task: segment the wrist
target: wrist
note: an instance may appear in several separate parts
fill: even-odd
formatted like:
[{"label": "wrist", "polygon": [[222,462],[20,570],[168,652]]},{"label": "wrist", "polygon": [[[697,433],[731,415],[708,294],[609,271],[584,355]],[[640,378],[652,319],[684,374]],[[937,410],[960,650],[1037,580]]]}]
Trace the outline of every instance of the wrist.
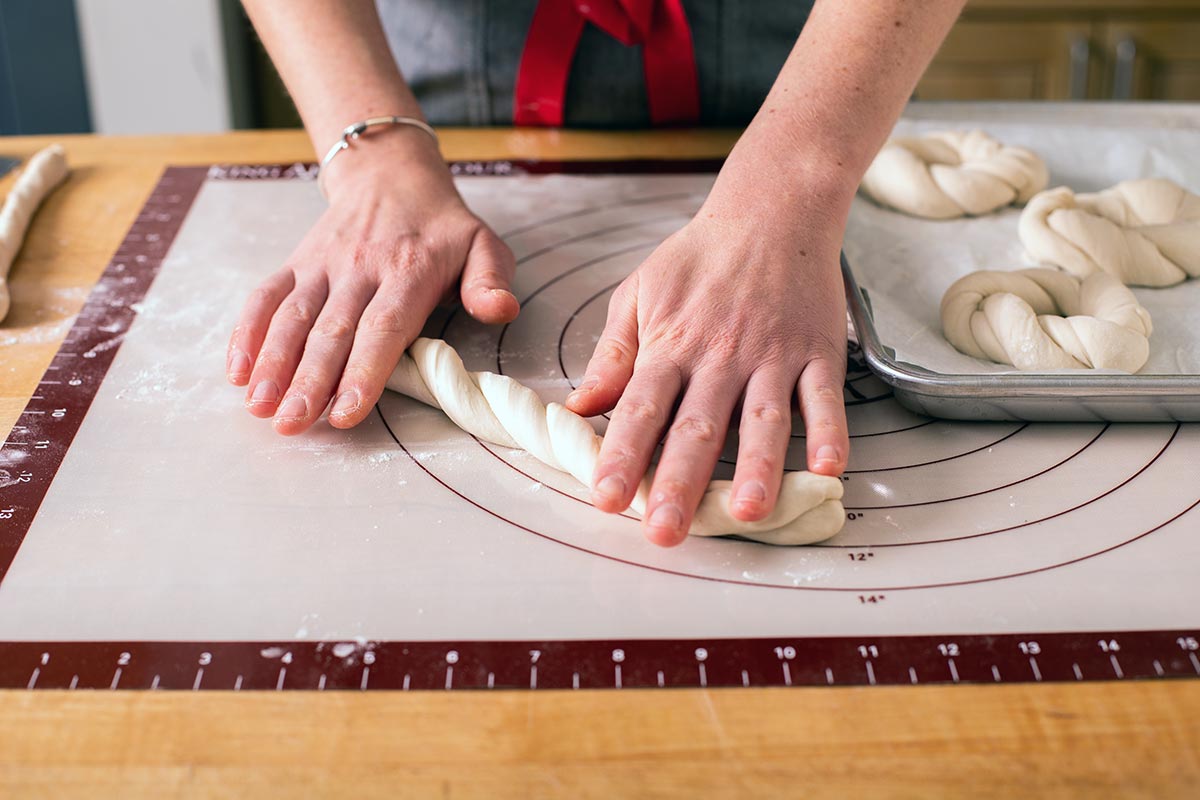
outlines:
[{"label": "wrist", "polygon": [[844,226],[861,176],[845,167],[846,161],[836,153],[824,151],[805,144],[778,140],[767,142],[743,137],[727,159],[701,212],[731,219],[757,220],[756,224],[784,218],[837,229],[839,234]]},{"label": "wrist", "polygon": [[339,152],[322,170],[322,183],[327,197],[332,205],[349,193],[371,192],[403,182],[408,184],[414,179],[427,179],[452,184],[449,172],[437,146],[437,142],[424,131],[412,126],[397,125],[373,130],[353,140],[347,148]]},{"label": "wrist", "polygon": [[759,195],[773,204],[804,205],[818,202],[833,210],[840,209],[847,213],[862,177],[873,156],[874,143],[817,114],[805,114],[802,108],[767,102],[740,138],[730,154],[718,182],[739,186],[748,196]]}]

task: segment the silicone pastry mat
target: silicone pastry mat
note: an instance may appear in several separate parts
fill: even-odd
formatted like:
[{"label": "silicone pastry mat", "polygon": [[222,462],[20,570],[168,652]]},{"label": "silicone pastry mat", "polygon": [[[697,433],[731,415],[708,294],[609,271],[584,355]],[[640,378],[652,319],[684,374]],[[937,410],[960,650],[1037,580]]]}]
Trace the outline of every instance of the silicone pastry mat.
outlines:
[{"label": "silicone pastry mat", "polygon": [[[348,433],[321,424],[303,436],[283,439],[241,409],[243,392],[223,380],[224,347],[243,299],[262,277],[279,266],[322,210],[310,167],[170,168],[115,256],[0,454],[0,686],[129,689],[430,689],[825,684],[1124,679],[1197,675],[1200,429],[1185,425],[959,423],[920,418],[899,407],[852,350],[846,390],[854,447],[846,482],[847,528],[821,546],[785,549],[732,540],[693,540],[668,551],[643,542],[634,519],[606,516],[589,507],[581,487],[520,453],[480,443],[416,401],[388,394],[365,424]],[[631,164],[461,164],[456,167],[466,200],[510,243],[519,261],[516,289],[525,310],[509,327],[485,328],[459,313],[441,313],[426,330],[457,346],[470,367],[513,374],[548,399],[562,399],[582,373],[614,285],[699,207],[715,164]],[[797,428],[788,468],[803,468],[802,430]],[[728,475],[734,441],[720,467]]]}]

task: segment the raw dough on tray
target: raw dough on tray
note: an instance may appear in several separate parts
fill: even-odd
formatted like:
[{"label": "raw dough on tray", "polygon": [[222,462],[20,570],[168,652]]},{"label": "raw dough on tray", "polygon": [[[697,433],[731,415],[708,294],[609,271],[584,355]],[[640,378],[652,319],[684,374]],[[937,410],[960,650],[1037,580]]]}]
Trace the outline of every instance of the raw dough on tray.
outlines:
[{"label": "raw dough on tray", "polygon": [[1082,278],[1098,271],[1109,273],[1126,285],[1157,287],[1169,286],[1200,275],[1200,197],[1166,178],[1126,180],[1098,193],[1076,194],[1065,186],[1046,191],[1033,198],[1022,212],[1018,232],[1023,245],[1035,259],[1062,268]]},{"label": "raw dough on tray", "polygon": [[1057,270],[1038,268],[1011,272],[981,271],[970,274],[953,283],[944,296],[940,307],[945,338],[960,351],[971,356],[1014,366],[1021,370],[1110,369],[1135,372],[1147,362],[1152,326],[1150,316],[1128,288],[1107,273],[1097,272],[1082,280]]},{"label": "raw dough on tray", "polygon": [[937,219],[986,214],[1014,203],[1024,203],[1048,185],[1048,172],[1041,158],[1027,149],[1003,144],[981,130],[932,133],[921,137],[892,139],[883,146],[864,176],[861,185],[863,191],[876,202],[913,216]]}]

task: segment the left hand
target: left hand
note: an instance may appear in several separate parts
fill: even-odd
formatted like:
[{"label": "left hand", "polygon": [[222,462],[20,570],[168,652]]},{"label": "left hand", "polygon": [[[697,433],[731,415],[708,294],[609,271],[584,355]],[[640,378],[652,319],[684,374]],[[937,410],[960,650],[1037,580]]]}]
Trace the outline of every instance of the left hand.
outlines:
[{"label": "left hand", "polygon": [[736,407],[741,403],[740,442],[730,510],[736,518],[749,521],[765,518],[776,504],[791,432],[792,400],[798,394],[807,437],[808,469],[836,477],[845,469],[849,445],[842,390],[845,368],[845,302],[838,260],[849,197],[823,198],[819,191],[796,193],[798,200],[722,190],[721,180],[694,220],[664,242],[617,288],[609,307],[607,322],[580,386],[566,402],[570,409],[587,417],[614,409],[595,472],[592,500],[599,509],[618,513],[629,506],[672,415],[642,525],[647,538],[666,547],[682,542],[710,480]]}]

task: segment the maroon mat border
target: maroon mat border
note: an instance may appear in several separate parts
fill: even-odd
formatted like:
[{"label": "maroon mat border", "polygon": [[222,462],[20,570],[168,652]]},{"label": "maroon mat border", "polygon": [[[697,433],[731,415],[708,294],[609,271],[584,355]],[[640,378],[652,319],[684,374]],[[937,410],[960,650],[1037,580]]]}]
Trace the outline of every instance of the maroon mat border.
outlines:
[{"label": "maroon mat border", "polygon": [[1119,632],[887,637],[544,641],[315,642],[309,641],[207,642],[0,642],[0,688],[25,689],[324,690],[412,690],[682,688],[1024,683],[1195,677],[1200,674],[1196,631],[1129,631]]},{"label": "maroon mat border", "polygon": [[26,407],[2,447],[25,452],[22,460],[7,464],[5,483],[0,485],[0,583],[4,579],[69,448],[124,338],[137,315],[137,305],[146,295],[209,171],[207,167],[167,167],[97,282]]},{"label": "maroon mat border", "polygon": [[[448,162],[449,169],[455,176],[504,176],[518,174],[540,175],[551,174],[688,174],[717,172],[725,162],[722,158],[670,159],[625,159],[537,160],[523,159],[459,160]],[[317,166],[310,162],[277,162],[257,164],[216,164],[205,168],[208,180],[266,180],[289,179],[316,180]]]}]

